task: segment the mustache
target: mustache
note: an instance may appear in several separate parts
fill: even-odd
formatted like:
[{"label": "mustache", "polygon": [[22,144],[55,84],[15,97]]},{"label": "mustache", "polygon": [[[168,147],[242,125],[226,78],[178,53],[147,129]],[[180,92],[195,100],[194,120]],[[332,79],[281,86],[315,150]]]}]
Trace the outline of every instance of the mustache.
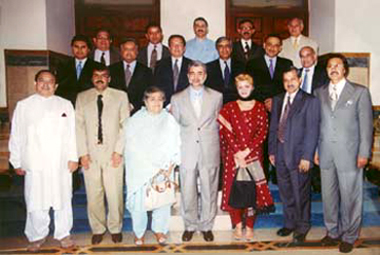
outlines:
[{"label": "mustache", "polygon": [[245,35],[249,35],[251,33],[247,31],[246,31],[242,33]]},{"label": "mustache", "polygon": [[96,80],[95,83],[99,83],[104,84],[106,83],[102,80]]}]

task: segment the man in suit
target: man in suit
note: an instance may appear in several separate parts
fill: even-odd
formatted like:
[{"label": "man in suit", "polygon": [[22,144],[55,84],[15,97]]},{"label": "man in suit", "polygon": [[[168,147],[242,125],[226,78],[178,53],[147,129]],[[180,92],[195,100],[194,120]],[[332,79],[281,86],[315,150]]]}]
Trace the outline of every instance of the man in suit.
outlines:
[{"label": "man in suit", "polygon": [[143,95],[146,88],[152,85],[152,78],[153,80],[152,72],[149,68],[142,64],[136,61],[137,56],[138,52],[138,46],[135,40],[130,38],[123,41],[120,46],[121,51],[121,55],[123,60],[114,64],[110,68],[111,80],[110,87],[116,88],[125,91],[128,95],[131,106],[132,113],[133,113],[140,109],[143,104]]},{"label": "man in suit", "polygon": [[208,30],[208,23],[205,18],[199,17],[194,20],[193,25],[194,32],[196,37],[187,42],[187,49],[185,53],[186,57],[192,60],[198,60],[206,64],[207,63],[212,61],[218,58],[218,55],[215,46],[214,41],[207,38]]},{"label": "man in suit", "polygon": [[[191,85],[189,87],[173,96],[171,102],[173,115],[180,125],[181,129],[181,156],[182,154],[180,169],[181,191],[181,211],[185,226],[185,230],[182,236],[182,241],[190,241],[195,231],[198,230],[202,232],[205,241],[213,241],[214,237],[212,231],[214,220],[217,213],[217,200],[220,159],[219,140],[219,127],[216,120],[222,105],[222,94],[204,86],[207,74],[206,67],[201,61],[194,61],[189,65],[188,74],[188,78]],[[197,189],[197,179],[199,176],[200,190]],[[198,194],[200,194],[200,202],[198,203]]]},{"label": "man in suit", "polygon": [[166,99],[165,106],[170,102],[171,96],[175,93],[184,89],[190,84],[187,77],[188,66],[191,60],[183,56],[185,52],[186,48],[186,42],[183,36],[179,35],[171,35],[168,41],[170,54],[171,56],[167,58],[163,59],[157,64],[154,74],[154,85],[160,88],[165,92]]},{"label": "man in suit", "polygon": [[67,61],[59,65],[57,70],[57,74],[58,88],[55,94],[71,101],[74,106],[75,104],[77,94],[87,89],[92,88],[92,84],[91,79],[93,70],[102,65],[94,61],[88,57],[90,52],[91,45],[90,40],[85,36],[81,35],[77,35],[72,38],[71,44],[72,52],[74,56]]},{"label": "man in suit", "polygon": [[317,55],[314,49],[309,46],[304,46],[300,51],[300,56],[302,67],[300,70],[301,74],[302,82],[301,88],[305,93],[313,94],[313,91],[319,87],[327,83],[328,79],[326,71],[323,67],[317,64]]},{"label": "man in suit", "polygon": [[363,169],[371,155],[373,127],[372,105],[369,90],[365,87],[351,82],[346,79],[349,71],[346,58],[340,54],[331,54],[327,63],[327,71],[330,82],[316,90],[315,94],[321,102],[321,113],[320,136],[318,150],[318,154],[315,159],[321,169],[322,191],[322,197],[324,208],[324,220],[327,230],[327,234],[321,241],[323,245],[336,244],[340,239],[339,251],[346,253],[352,251],[354,242],[358,239],[360,231],[362,219],[363,189]]},{"label": "man in suit", "polygon": [[[127,94],[122,91],[107,87],[111,79],[107,67],[102,66],[93,70],[92,80],[95,87],[79,94],[76,103],[76,126],[78,154],[83,168],[87,199],[87,209],[90,226],[93,234],[92,239],[92,244],[97,244],[101,242],[107,229],[111,233],[112,241],[116,243],[122,242],[122,234],[123,212],[124,205],[123,200],[123,168],[122,155],[124,143],[122,136],[122,124],[129,115],[129,104]],[[108,213],[106,218],[105,197],[107,201]]]},{"label": "man in suit", "polygon": [[96,35],[93,39],[93,41],[95,48],[90,54],[89,57],[97,62],[98,62],[104,65],[109,66],[119,61],[120,61],[120,55],[118,51],[118,50],[113,47],[112,46],[112,40],[110,32],[106,29],[101,28],[97,31]]},{"label": "man in suit", "polygon": [[315,41],[308,37],[301,34],[304,28],[304,24],[302,19],[296,18],[292,18],[288,23],[287,27],[290,35],[290,37],[284,40],[282,50],[280,54],[281,57],[286,58],[292,60],[293,64],[298,68],[302,67],[299,53],[301,49],[305,46],[309,46],[313,48],[316,53],[318,53],[318,45]]},{"label": "man in suit", "polygon": [[269,157],[271,162],[276,168],[278,185],[281,199],[283,204],[284,220],[284,227],[277,231],[277,235],[282,236],[286,236],[294,232],[293,237],[293,242],[298,244],[303,243],[310,228],[311,200],[310,194],[311,190],[311,182],[310,169],[312,168],[314,155],[318,140],[319,133],[320,107],[318,99],[300,89],[301,79],[298,75],[298,71],[296,67],[291,67],[283,72],[283,81],[286,92],[276,96],[273,100],[272,110],[269,134]]},{"label": "man in suit", "polygon": [[234,78],[241,73],[245,71],[244,63],[242,63],[235,59],[231,59],[232,47],[232,41],[228,38],[223,36],[218,38],[216,42],[216,48],[219,54],[219,58],[207,64],[207,78],[205,84],[207,86],[222,93],[223,95],[223,100],[224,104],[228,102],[233,101],[237,99],[237,93]]},{"label": "man in suit", "polygon": [[252,21],[248,19],[244,19],[239,22],[239,27],[237,30],[241,38],[236,42],[233,43],[232,58],[236,60],[245,64],[250,60],[257,57],[264,55],[264,51],[262,47],[258,45],[253,42],[252,37],[255,33],[255,29],[254,25]]},{"label": "man in suit", "polygon": [[162,32],[162,28],[157,24],[152,23],[147,26],[146,33],[145,35],[148,41],[148,45],[140,50],[137,57],[137,61],[149,67],[153,71],[158,61],[162,59],[171,56],[168,48],[162,44],[163,35]]}]

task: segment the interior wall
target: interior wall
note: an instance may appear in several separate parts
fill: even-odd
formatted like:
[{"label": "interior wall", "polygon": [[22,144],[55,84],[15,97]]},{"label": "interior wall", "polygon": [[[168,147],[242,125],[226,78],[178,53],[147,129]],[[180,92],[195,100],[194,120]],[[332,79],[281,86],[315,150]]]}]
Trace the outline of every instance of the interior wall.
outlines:
[{"label": "interior wall", "polygon": [[193,25],[193,20],[200,16],[204,17],[208,21],[209,27],[209,31],[208,38],[215,40],[220,36],[225,35],[225,29],[226,25],[225,20],[225,0],[206,0],[208,1],[200,0],[161,0],[161,24],[164,34],[164,43],[167,44],[168,37],[172,34],[181,34],[188,40],[194,38]]}]

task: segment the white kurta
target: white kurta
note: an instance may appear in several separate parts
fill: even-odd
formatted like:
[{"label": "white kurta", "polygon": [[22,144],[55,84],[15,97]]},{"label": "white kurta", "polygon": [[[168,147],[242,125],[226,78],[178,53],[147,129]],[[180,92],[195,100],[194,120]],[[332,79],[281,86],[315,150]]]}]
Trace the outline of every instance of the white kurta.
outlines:
[{"label": "white kurta", "polygon": [[14,168],[20,168],[26,171],[24,192],[28,212],[43,210],[48,210],[51,206],[55,210],[62,210],[69,202],[71,205],[72,191],[72,177],[68,167],[68,160],[77,161],[77,156],[75,130],[75,115],[73,107],[69,101],[57,96],[53,96],[46,98],[35,94],[19,102],[18,101],[13,117],[9,145],[10,157],[10,161]]}]

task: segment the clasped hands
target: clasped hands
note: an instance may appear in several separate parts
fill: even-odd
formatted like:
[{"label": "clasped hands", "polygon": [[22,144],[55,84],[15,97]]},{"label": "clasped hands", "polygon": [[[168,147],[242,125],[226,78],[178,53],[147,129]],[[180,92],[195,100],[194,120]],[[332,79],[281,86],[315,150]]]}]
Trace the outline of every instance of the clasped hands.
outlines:
[{"label": "clasped hands", "polygon": [[235,165],[242,168],[247,167],[247,163],[245,159],[250,153],[251,152],[249,148],[244,149],[246,150],[239,150],[236,154],[235,152],[234,157]]}]

